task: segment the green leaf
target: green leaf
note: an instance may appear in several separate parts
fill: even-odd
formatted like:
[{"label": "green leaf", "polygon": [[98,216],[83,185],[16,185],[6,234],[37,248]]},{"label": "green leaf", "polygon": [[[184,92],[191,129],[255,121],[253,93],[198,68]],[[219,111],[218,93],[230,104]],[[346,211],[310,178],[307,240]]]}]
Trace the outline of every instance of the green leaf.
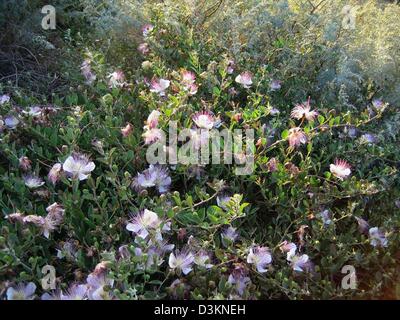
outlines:
[{"label": "green leaf", "polygon": [[282,139],[285,139],[286,140],[289,134],[289,130],[285,129],[287,130],[284,130],[281,134]]},{"label": "green leaf", "polygon": [[331,172],[325,172],[324,174],[327,179],[330,179],[332,175]]},{"label": "green leaf", "polygon": [[307,144],[307,152],[310,153],[311,153],[312,149],[312,143],[311,142]]},{"label": "green leaf", "polygon": [[68,105],[72,106],[73,105],[77,105],[78,103],[78,95],[76,93],[72,93],[74,94],[71,94],[66,97],[66,101]]},{"label": "green leaf", "polygon": [[213,95],[219,97],[220,96],[220,92],[221,92],[219,88],[217,87],[213,87]]}]

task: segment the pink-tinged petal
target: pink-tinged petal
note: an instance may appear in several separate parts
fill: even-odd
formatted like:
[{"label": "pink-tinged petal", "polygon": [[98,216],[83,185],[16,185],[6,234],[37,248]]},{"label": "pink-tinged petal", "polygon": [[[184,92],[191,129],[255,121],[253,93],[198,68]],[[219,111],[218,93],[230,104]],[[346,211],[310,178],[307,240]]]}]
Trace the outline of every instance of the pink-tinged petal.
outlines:
[{"label": "pink-tinged petal", "polygon": [[150,87],[150,91],[159,94],[160,96],[164,96],[165,95],[165,91],[170,85],[170,81],[165,79],[153,79],[151,82]]},{"label": "pink-tinged petal", "polygon": [[148,117],[146,123],[146,129],[153,129],[157,127],[158,125],[160,115],[161,117],[161,112],[160,112],[157,110],[153,110]]},{"label": "pink-tinged petal", "polygon": [[147,43],[143,43],[138,46],[138,50],[141,54],[146,55],[150,52],[150,49],[148,44]]},{"label": "pink-tinged petal", "polygon": [[336,177],[341,180],[342,180],[350,176],[351,172],[351,167],[345,160],[337,159],[336,159],[334,163],[335,164],[330,164],[330,172]]},{"label": "pink-tinged petal", "polygon": [[145,131],[142,136],[143,136],[146,145],[147,145],[151,144],[157,141],[161,141],[165,139],[165,136],[163,131],[157,128],[153,128]]},{"label": "pink-tinged petal", "polygon": [[246,71],[242,73],[235,78],[235,81],[240,84],[245,88],[251,88],[249,87],[253,84],[252,79],[252,75],[250,72]]},{"label": "pink-tinged petal", "polygon": [[51,169],[48,174],[48,178],[53,185],[55,185],[60,178],[61,175],[62,165],[61,163],[55,163]]},{"label": "pink-tinged petal", "polygon": [[192,117],[193,120],[197,126],[197,127],[207,129],[212,129],[214,126],[216,122],[216,121],[215,117],[213,113],[209,111],[202,111],[194,114]]},{"label": "pink-tinged petal", "polygon": [[129,123],[123,128],[121,128],[121,132],[122,136],[126,138],[126,137],[130,136],[133,131],[133,126]]},{"label": "pink-tinged petal", "polygon": [[144,37],[146,37],[154,30],[154,26],[151,24],[145,24],[142,28],[142,33]]},{"label": "pink-tinged petal", "polygon": [[184,86],[188,86],[192,84],[194,84],[196,78],[195,74],[191,71],[183,70],[181,73],[181,82]]},{"label": "pink-tinged petal", "polygon": [[301,128],[297,127],[295,128],[291,128],[289,131],[288,137],[289,145],[292,147],[297,147],[301,145],[301,144],[305,144],[307,141],[307,137],[305,133],[303,132]]},{"label": "pink-tinged petal", "polygon": [[318,112],[316,111],[311,111],[310,100],[308,100],[308,101],[302,104],[299,104],[295,106],[291,113],[291,117],[299,120],[304,118],[308,120],[308,121],[312,121],[318,116]]}]

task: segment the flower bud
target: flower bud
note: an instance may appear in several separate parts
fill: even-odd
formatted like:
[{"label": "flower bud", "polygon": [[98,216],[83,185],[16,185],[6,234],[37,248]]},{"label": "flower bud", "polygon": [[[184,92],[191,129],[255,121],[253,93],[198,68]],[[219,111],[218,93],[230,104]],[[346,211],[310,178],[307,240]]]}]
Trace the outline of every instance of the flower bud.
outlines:
[{"label": "flower bud", "polygon": [[121,133],[123,136],[124,137],[128,137],[133,131],[133,127],[129,122],[125,127],[121,129]]},{"label": "flower bud", "polygon": [[20,159],[19,157],[19,166],[23,171],[27,171],[31,170],[31,163],[32,163],[30,159],[28,157],[24,156],[23,155]]},{"label": "flower bud", "polygon": [[148,70],[148,69],[152,68],[152,64],[151,62],[146,60],[147,61],[142,62],[142,67],[144,70]]},{"label": "flower bud", "polygon": [[172,209],[174,213],[175,213],[179,212],[180,208],[178,206],[174,206],[176,207],[172,207],[174,208]]}]

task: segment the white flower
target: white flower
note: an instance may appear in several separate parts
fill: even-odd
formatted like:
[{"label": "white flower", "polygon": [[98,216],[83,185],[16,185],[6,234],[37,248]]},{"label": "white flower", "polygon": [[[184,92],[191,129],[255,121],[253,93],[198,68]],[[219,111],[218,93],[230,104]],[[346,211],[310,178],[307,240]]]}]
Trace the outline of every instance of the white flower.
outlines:
[{"label": "white flower", "polygon": [[217,204],[218,206],[226,211],[228,211],[228,209],[227,205],[230,201],[231,200],[231,196],[225,195],[221,195],[217,196]]},{"label": "white flower", "polygon": [[65,172],[67,176],[73,179],[78,179],[81,181],[87,179],[90,174],[95,168],[95,164],[92,162],[84,155],[76,153],[74,153],[66,159],[62,167]]},{"label": "white flower", "polygon": [[281,89],[281,81],[277,80],[272,80],[270,84],[270,88],[273,92],[274,91]]},{"label": "white flower", "polygon": [[283,243],[281,243],[279,247],[282,252],[287,253],[287,260],[289,261],[291,260],[289,260],[291,256],[295,255],[297,248],[296,244],[291,242],[290,243],[285,240]]},{"label": "white flower", "polygon": [[189,94],[190,95],[194,95],[196,94],[198,90],[198,86],[194,83],[192,84],[191,84],[185,87],[185,89]]},{"label": "white flower", "polygon": [[[351,126],[345,126],[343,130],[343,133],[344,135],[349,137],[353,139],[357,136],[357,129],[355,127]],[[341,134],[338,135],[341,137],[343,137],[343,135]]]},{"label": "white flower", "polygon": [[155,184],[157,188],[159,193],[164,193],[168,191],[172,182],[172,180],[170,176],[169,177],[169,172],[167,168],[159,165],[150,165],[149,170],[155,174],[156,178]]},{"label": "white flower", "polygon": [[203,250],[201,250],[195,255],[194,262],[195,264],[201,267],[203,267],[207,269],[209,269],[213,267],[213,265],[209,263],[210,259],[209,255]]},{"label": "white flower", "polygon": [[301,145],[301,144],[305,144],[307,141],[307,137],[305,133],[303,132],[301,128],[297,127],[295,128],[291,128],[289,131],[288,137],[289,145],[292,147],[297,147]]},{"label": "white flower", "polygon": [[6,94],[2,95],[0,97],[0,105],[2,105],[9,102],[10,100],[10,96]]},{"label": "white flower", "polygon": [[309,267],[309,256],[305,254],[301,255],[291,254],[292,255],[288,255],[287,260],[291,263],[291,267],[292,267],[294,271],[302,272],[307,270]]},{"label": "white flower", "polygon": [[269,271],[265,268],[272,262],[272,257],[268,248],[266,247],[262,247],[258,246],[249,249],[249,253],[247,257],[247,262],[256,266],[258,272],[263,273]]},{"label": "white flower", "polygon": [[375,247],[387,247],[388,245],[388,241],[385,235],[382,231],[380,231],[378,227],[374,227],[369,229],[369,233],[370,241],[371,245]]},{"label": "white flower", "polygon": [[69,261],[76,261],[78,258],[78,248],[76,244],[73,240],[68,240],[64,242],[56,249],[57,251],[57,258],[60,259],[66,258]]},{"label": "white flower", "polygon": [[386,107],[389,104],[385,103],[382,99],[373,99],[372,102],[373,107],[378,111],[383,111]]},{"label": "white flower", "polygon": [[320,217],[322,218],[324,225],[330,225],[332,222],[330,215],[330,214],[329,210],[325,210],[321,212],[320,213]]},{"label": "white flower", "polygon": [[19,284],[16,288],[12,287],[8,288],[6,293],[7,299],[8,300],[32,300],[35,292],[36,290],[36,286],[33,282],[29,282],[27,285],[21,284]]},{"label": "white flower", "polygon": [[242,73],[235,78],[235,81],[240,84],[245,88],[251,88],[249,87],[253,84],[252,79],[252,75],[250,72],[246,71]]},{"label": "white flower", "polygon": [[141,173],[138,173],[137,178],[135,182],[139,187],[143,188],[147,188],[154,187],[156,184],[156,177],[157,179],[155,172],[148,170],[146,170]]},{"label": "white flower", "polygon": [[139,52],[144,55],[147,55],[150,51],[148,43],[141,43],[140,45],[139,43],[138,50]]},{"label": "white flower", "polygon": [[186,91],[188,91],[189,95],[193,95],[197,93],[198,89],[198,87],[195,83],[196,76],[195,75],[193,72],[185,70],[184,70],[182,71],[181,72],[181,83]]},{"label": "white flower", "polygon": [[62,166],[62,164],[60,163],[55,163],[51,169],[48,174],[48,178],[53,185],[55,185],[59,179],[61,174]]},{"label": "white flower", "polygon": [[111,300],[112,298],[109,291],[106,290],[106,287],[111,288],[113,287],[114,280],[108,278],[103,274],[95,274],[93,273],[88,275],[87,280],[87,284],[88,290],[87,294],[90,300]]},{"label": "white flower", "polygon": [[234,287],[239,295],[243,295],[244,291],[249,284],[251,283],[251,279],[247,276],[247,272],[245,270],[242,266],[236,266],[235,268],[229,276],[228,279],[228,283],[229,283],[234,286]]},{"label": "white flower", "polygon": [[311,111],[310,103],[308,100],[308,102],[301,104],[296,105],[294,109],[293,109],[291,113],[291,117],[299,120],[303,118],[303,117],[309,121],[313,121],[318,114],[318,112],[316,111]]},{"label": "white flower", "polygon": [[334,163],[335,164],[330,164],[330,172],[336,177],[341,180],[342,180],[348,177],[351,173],[351,167],[345,160],[337,159],[336,159]]},{"label": "white flower", "polygon": [[355,217],[356,220],[358,224],[358,228],[359,232],[364,234],[368,234],[370,227],[367,221],[362,218],[358,217]]},{"label": "white flower", "polygon": [[26,175],[25,177],[24,175],[24,180],[25,184],[28,188],[33,189],[43,186],[45,183],[42,178],[32,175]]},{"label": "white flower", "polygon": [[212,112],[208,111],[200,111],[202,112],[198,112],[193,115],[192,118],[197,127],[205,129],[209,129],[209,130],[213,128],[215,124],[215,118]]},{"label": "white flower", "polygon": [[144,139],[146,145],[152,144],[153,143],[157,141],[164,140],[165,136],[163,131],[157,128],[153,128],[145,131],[142,136]]},{"label": "white flower", "polygon": [[118,253],[120,258],[126,260],[126,259],[130,259],[131,255],[131,253],[128,245],[121,245],[118,249]]},{"label": "white flower", "polygon": [[161,221],[156,213],[146,209],[143,212],[139,213],[135,216],[132,217],[131,222],[127,224],[126,229],[134,233],[139,237],[143,239],[147,238],[151,232],[159,228]]},{"label": "white flower", "polygon": [[61,300],[83,300],[86,298],[88,289],[86,285],[73,284],[65,293],[61,292]]},{"label": "white flower", "polygon": [[7,128],[7,129],[11,130],[16,129],[20,121],[16,117],[11,115],[12,116],[6,116],[4,119],[4,123]]},{"label": "white flower", "polygon": [[144,170],[142,173],[138,173],[137,177],[132,181],[132,187],[139,191],[151,187],[156,187],[160,193],[164,193],[168,191],[172,181],[167,168],[159,165],[150,165],[148,169]]},{"label": "white flower", "polygon": [[19,166],[23,171],[27,171],[31,170],[32,161],[27,157],[25,156],[23,156],[19,158]]},{"label": "white flower", "polygon": [[235,64],[234,60],[228,60],[227,63],[227,68],[226,70],[228,74],[232,74],[233,73],[235,68]]},{"label": "white flower", "polygon": [[5,218],[9,220],[9,221],[15,223],[13,222],[18,222],[23,223],[24,221],[24,215],[18,212],[14,212],[16,213],[12,213],[5,216]]},{"label": "white flower", "polygon": [[109,84],[110,88],[112,88],[123,87],[125,84],[125,76],[123,72],[124,71],[118,70],[112,73],[108,76],[109,80]]},{"label": "white flower", "polygon": [[152,24],[145,24],[142,28],[142,33],[144,37],[146,37],[153,31],[154,27]]},{"label": "white flower", "polygon": [[183,251],[176,250],[174,254],[172,251],[169,257],[169,267],[174,270],[177,269],[178,273],[182,272],[185,276],[186,275],[192,271],[192,266],[194,262],[195,257],[192,253],[186,250],[181,250]]},{"label": "white flower", "polygon": [[46,210],[48,213],[48,215],[52,216],[53,219],[60,221],[62,221],[65,211],[64,207],[56,202],[54,202],[54,203],[47,207]]},{"label": "white flower", "polygon": [[57,290],[55,292],[49,293],[45,292],[41,297],[41,300],[45,301],[60,300],[61,300],[61,291]]},{"label": "white flower", "polygon": [[195,74],[193,72],[185,70],[184,69],[181,73],[181,82],[184,86],[188,86],[194,83],[196,78]]},{"label": "white flower", "polygon": [[[145,262],[141,267],[143,268],[145,267],[150,268],[154,266],[160,266],[164,261],[164,257],[165,253],[173,251],[174,246],[173,244],[169,244],[164,240],[158,240],[154,241],[150,239],[147,244],[147,252],[145,252],[147,256],[147,260]],[[135,248],[135,256],[143,257],[144,251],[139,248]]]},{"label": "white flower", "polygon": [[39,106],[33,106],[31,107],[30,107],[26,110],[24,110],[21,112],[29,116],[34,117],[40,117],[42,115],[43,109]]},{"label": "white flower", "polygon": [[150,91],[159,94],[160,96],[164,96],[165,94],[165,90],[170,86],[170,82],[169,80],[161,79],[153,79],[151,82],[150,87]]},{"label": "white flower", "polygon": [[224,230],[221,234],[221,239],[224,246],[227,247],[231,244],[235,242],[239,236],[238,232],[237,232],[236,228],[230,226]]},{"label": "white flower", "polygon": [[48,239],[52,231],[56,230],[58,226],[62,223],[64,216],[64,210],[62,206],[56,203],[54,203],[45,209],[49,212],[46,217],[39,216],[35,215],[29,215],[23,218],[23,223],[31,223],[40,228],[43,235]]},{"label": "white flower", "polygon": [[160,112],[157,110],[153,110],[148,117],[146,123],[145,129],[152,129],[157,127],[158,125],[160,115],[161,117],[161,112]]},{"label": "white flower", "polygon": [[280,113],[279,109],[278,109],[274,107],[273,106],[270,110],[270,115],[274,116],[275,115],[279,115]]},{"label": "white flower", "polygon": [[372,134],[366,133],[367,134],[363,134],[360,138],[360,142],[363,143],[373,144],[377,142],[377,138],[376,136]]},{"label": "white flower", "polygon": [[91,62],[89,59],[85,59],[82,64],[81,67],[81,72],[84,77],[86,81],[85,82],[86,84],[91,85],[96,79],[96,75],[92,72],[91,67]]},{"label": "white flower", "polygon": [[143,61],[142,64],[142,69],[146,70],[150,70],[150,69],[153,65],[150,61],[146,60],[147,61]]},{"label": "white flower", "polygon": [[31,223],[37,226],[43,226],[45,222],[44,221],[44,217],[35,215],[29,215],[23,218],[23,220],[24,223]]}]

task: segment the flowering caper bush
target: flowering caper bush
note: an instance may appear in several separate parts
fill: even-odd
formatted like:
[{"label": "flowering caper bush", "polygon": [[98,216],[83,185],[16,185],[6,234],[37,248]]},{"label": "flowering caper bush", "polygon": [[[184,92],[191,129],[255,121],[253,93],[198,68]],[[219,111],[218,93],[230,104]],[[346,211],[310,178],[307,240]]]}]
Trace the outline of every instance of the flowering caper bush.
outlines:
[{"label": "flowering caper bush", "polygon": [[[398,57],[392,51],[398,43],[385,34],[380,40],[386,57],[370,56],[370,65],[385,64],[393,54],[393,67],[379,84],[385,70],[369,70],[367,65],[348,74],[341,65],[360,55],[361,45],[350,47],[341,34],[369,43],[376,36],[365,31],[340,29],[341,3],[318,5],[319,1],[252,1],[233,3],[202,1],[196,5],[190,1],[152,1],[141,6],[140,18],[136,12],[140,1],[122,1],[126,16],[136,20],[122,32],[119,28],[131,20],[122,19],[108,40],[100,37],[112,27],[92,25],[96,32],[71,44],[81,55],[81,61],[71,60],[71,74],[80,73],[78,79],[71,79],[69,90],[55,95],[30,95],[10,83],[0,86],[0,206],[1,210],[0,263],[1,295],[6,299],[123,299],[302,299],[399,298],[399,269],[400,184],[398,171],[400,162],[398,91],[393,83],[398,75]],[[230,150],[222,148],[220,155],[232,161],[211,161],[216,154],[212,152],[204,159],[183,156],[186,151],[197,152],[210,145],[210,138],[223,130],[228,134],[236,132],[250,133]],[[359,23],[363,26],[373,10],[392,17],[400,18],[400,9],[393,4],[380,8],[373,0],[361,5]],[[42,281],[49,266],[54,268],[54,277],[46,287]],[[170,141],[171,126],[182,138],[174,145]],[[153,150],[166,161],[150,162],[149,153]],[[216,135],[217,145],[226,146],[228,141]],[[345,266],[353,268],[355,273],[346,278]],[[309,33],[302,28],[307,21],[314,28]],[[324,77],[329,70],[335,70],[328,80]],[[87,14],[91,5],[82,0]],[[321,29],[332,35],[327,40]],[[306,38],[314,32],[315,41]],[[357,78],[357,84],[345,85]]]}]

